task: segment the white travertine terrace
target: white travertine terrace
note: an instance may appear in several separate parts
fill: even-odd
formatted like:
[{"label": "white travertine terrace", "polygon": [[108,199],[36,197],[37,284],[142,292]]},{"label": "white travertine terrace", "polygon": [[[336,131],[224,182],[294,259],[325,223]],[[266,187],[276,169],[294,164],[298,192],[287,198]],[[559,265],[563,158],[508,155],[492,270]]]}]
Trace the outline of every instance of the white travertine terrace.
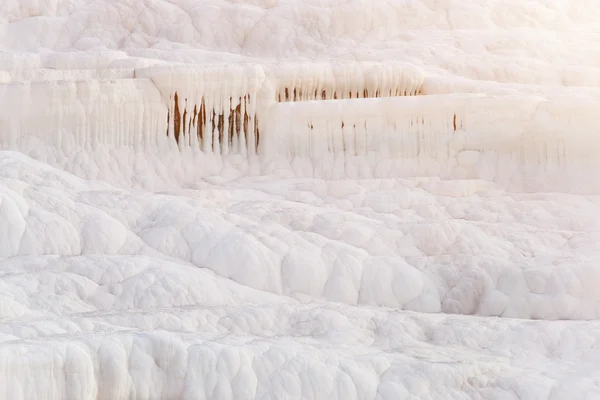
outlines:
[{"label": "white travertine terrace", "polygon": [[[2,142],[27,153],[39,147],[60,145],[66,156],[74,149],[98,150],[99,146],[118,147],[128,146],[136,149],[187,148],[221,156],[241,155],[245,164],[252,162],[261,165],[258,170],[273,171],[273,164],[290,165],[297,176],[316,176],[326,178],[410,177],[431,174],[445,178],[479,178],[490,179],[516,190],[564,190],[589,193],[599,187],[581,171],[592,172],[599,164],[595,155],[600,148],[595,138],[600,129],[597,113],[600,100],[593,92],[564,92],[561,97],[547,91],[516,94],[512,91],[484,93],[467,90],[453,94],[419,93],[428,80],[414,67],[378,67],[372,64],[319,64],[311,66],[304,63],[295,68],[289,66],[212,64],[201,66],[158,66],[135,69],[120,79],[80,79],[81,71],[65,70],[68,79],[51,79],[8,83],[0,87],[0,122]],[[339,91],[359,94],[353,97],[335,95]],[[313,93],[330,93],[315,101]],[[279,98],[287,87],[290,97]],[[73,159],[59,166],[69,169]],[[114,69],[112,77],[124,71]]]},{"label": "white travertine terrace", "polygon": [[[9,84],[3,87],[6,104],[3,108],[5,119],[12,126],[4,132],[17,140],[23,136],[38,135],[55,143],[56,137],[48,133],[59,131],[62,139],[77,144],[138,145],[142,142],[156,143],[164,131],[178,143],[197,146],[204,152],[223,154],[256,154],[259,144],[260,118],[269,118],[269,110],[275,98],[279,101],[296,101],[322,99],[406,96],[418,94],[423,81],[422,73],[416,68],[379,66],[372,64],[320,64],[280,67],[253,65],[207,65],[200,67],[185,67],[159,66],[128,70],[112,68],[101,74],[95,69],[62,70],[38,69],[19,72],[22,82],[14,82],[17,72],[7,73]],[[36,105],[36,96],[41,101],[51,98],[57,104],[78,104],[73,110]],[[69,130],[63,138],[67,118],[80,118],[82,123]],[[161,103],[167,109],[161,113],[166,125],[162,127],[155,120],[162,118],[156,104]],[[29,113],[44,107],[39,118],[31,119]],[[22,103],[32,103],[31,109],[22,109]],[[93,119],[103,120],[90,124]]]},{"label": "white travertine terrace", "polygon": [[600,3],[592,0],[246,0],[6,0],[0,2],[0,400],[107,399],[587,399],[600,398],[600,247],[600,117]]}]

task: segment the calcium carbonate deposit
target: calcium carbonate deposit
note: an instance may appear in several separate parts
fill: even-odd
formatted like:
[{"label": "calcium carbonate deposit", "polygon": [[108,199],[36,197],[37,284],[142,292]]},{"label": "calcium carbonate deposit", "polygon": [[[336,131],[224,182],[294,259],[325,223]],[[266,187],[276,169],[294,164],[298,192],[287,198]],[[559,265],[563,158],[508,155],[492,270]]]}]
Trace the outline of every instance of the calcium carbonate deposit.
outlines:
[{"label": "calcium carbonate deposit", "polygon": [[1,0],[0,5],[0,400],[253,399],[544,399],[600,399],[600,1],[591,0]]}]

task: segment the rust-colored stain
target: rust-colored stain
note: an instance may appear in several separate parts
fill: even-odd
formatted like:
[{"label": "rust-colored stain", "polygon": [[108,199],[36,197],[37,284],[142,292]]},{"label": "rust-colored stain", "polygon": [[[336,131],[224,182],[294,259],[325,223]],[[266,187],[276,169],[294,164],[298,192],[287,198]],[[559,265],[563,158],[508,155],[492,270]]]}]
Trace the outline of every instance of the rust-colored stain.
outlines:
[{"label": "rust-colored stain", "polygon": [[174,97],[174,136],[176,143],[179,143],[179,138],[181,131],[181,114],[179,109],[178,94],[179,93],[175,92]]},{"label": "rust-colored stain", "polygon": [[[238,150],[232,148],[235,136],[237,146],[243,146],[242,136],[249,151],[254,147],[255,151],[258,147],[260,128],[255,124],[254,128],[255,140],[248,141],[250,122],[257,117],[249,114],[248,110],[250,103],[250,94],[238,98],[230,97],[228,105],[223,109],[207,109],[206,101],[203,96],[199,104],[193,104],[185,98],[182,106],[179,102],[180,98],[179,92],[175,92],[170,98],[171,107],[167,111],[167,124],[166,135],[173,138],[178,143],[192,144],[192,135],[196,135],[201,149],[215,152],[222,151],[226,141],[232,151]],[[204,149],[208,138],[212,138],[212,149]]]}]

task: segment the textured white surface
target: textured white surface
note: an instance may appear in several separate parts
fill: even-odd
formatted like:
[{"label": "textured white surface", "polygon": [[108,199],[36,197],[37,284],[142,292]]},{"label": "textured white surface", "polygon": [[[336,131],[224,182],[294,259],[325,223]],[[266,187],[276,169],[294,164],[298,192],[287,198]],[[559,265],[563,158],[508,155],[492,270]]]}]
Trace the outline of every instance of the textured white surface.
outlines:
[{"label": "textured white surface", "polygon": [[[597,180],[600,124],[600,4],[596,1],[466,1],[462,0],[376,1],[254,1],[7,0],[0,2],[0,399],[591,399],[600,397],[600,268],[600,185]],[[200,105],[223,115],[223,139],[206,133],[211,125],[192,111]],[[254,149],[255,127],[260,126],[260,147]]]}]

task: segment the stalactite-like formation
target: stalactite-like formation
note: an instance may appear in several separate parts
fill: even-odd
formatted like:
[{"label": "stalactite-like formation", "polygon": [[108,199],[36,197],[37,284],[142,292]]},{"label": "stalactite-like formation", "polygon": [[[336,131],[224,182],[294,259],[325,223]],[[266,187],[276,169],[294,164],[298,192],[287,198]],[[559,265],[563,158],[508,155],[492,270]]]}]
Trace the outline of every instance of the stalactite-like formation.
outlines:
[{"label": "stalactite-like formation", "polygon": [[176,92],[171,97],[172,101],[167,114],[167,137],[173,137],[178,144],[191,146],[197,143],[201,150],[214,153],[225,154],[233,153],[250,154],[256,153],[258,147],[260,129],[257,123],[257,117],[254,110],[253,97],[250,93],[240,97],[230,97],[224,102],[202,96],[199,103],[194,103],[187,98],[182,99],[180,93]]},{"label": "stalactite-like formation", "polygon": [[354,99],[385,97],[413,96],[420,93],[424,78],[420,70],[404,65],[382,65],[374,63],[321,64],[317,63],[273,67],[259,66],[212,66],[189,69],[177,76],[171,70],[143,71],[140,76],[149,76],[169,100],[167,115],[167,136],[174,139],[179,146],[198,146],[202,151],[218,154],[257,154],[260,142],[261,130],[259,117],[266,123],[271,120],[268,116],[273,103]]},{"label": "stalactite-like formation", "polygon": [[[271,122],[265,125],[264,134],[270,138],[263,148],[266,155],[283,156],[289,159],[332,159],[360,156],[375,163],[374,154],[392,163],[398,163],[402,160],[447,160],[453,157],[465,140],[473,140],[481,136],[466,136],[465,123],[470,120],[472,131],[478,131],[488,118],[478,105],[482,101],[479,96],[444,96],[394,97],[378,99],[359,99],[332,101],[287,102],[277,103],[270,111],[269,118]],[[478,149],[483,148],[470,142],[465,147]],[[488,141],[497,136],[486,136],[481,143]],[[495,107],[503,108],[511,103],[507,102]],[[524,109],[522,120],[526,119],[528,112]]]},{"label": "stalactite-like formation", "polygon": [[[287,87],[283,87],[283,93],[277,93],[276,98],[276,102],[293,102],[300,101],[323,100],[353,99],[391,97],[412,96],[421,95],[420,89],[410,91],[392,88],[387,90],[383,90],[378,88],[370,91],[366,89],[354,91],[346,91],[335,89],[324,89],[318,88],[313,91],[304,92],[300,89],[295,87],[291,89]],[[303,93],[312,93],[312,96],[303,95]],[[290,96],[290,90],[294,96]]]},{"label": "stalactite-like formation", "polygon": [[277,86],[274,98],[276,102],[290,102],[320,100],[332,100],[411,96],[420,95],[424,77],[421,71],[413,67],[405,65],[384,65],[369,63],[314,64],[291,66],[280,66],[274,73],[277,77]]}]

